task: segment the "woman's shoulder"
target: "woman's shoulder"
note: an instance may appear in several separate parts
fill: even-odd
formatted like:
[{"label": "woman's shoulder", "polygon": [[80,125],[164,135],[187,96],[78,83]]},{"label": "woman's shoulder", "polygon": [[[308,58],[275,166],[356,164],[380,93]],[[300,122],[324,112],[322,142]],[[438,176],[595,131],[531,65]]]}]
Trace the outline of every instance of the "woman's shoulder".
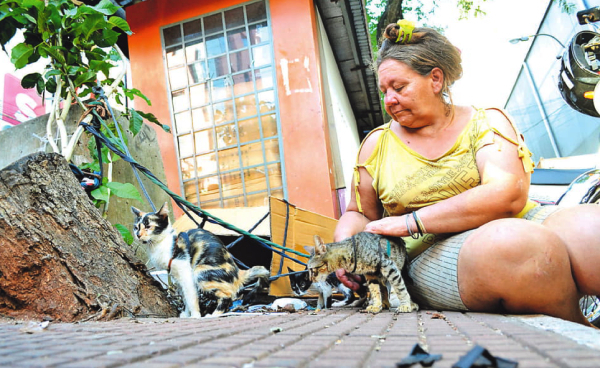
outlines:
[{"label": "woman's shoulder", "polygon": [[385,124],[378,127],[369,132],[363,140],[361,144],[359,155],[359,162],[363,162],[367,160],[371,155],[377,146],[380,139],[383,134],[387,131],[389,131],[389,123],[385,123]]},{"label": "woman's shoulder", "polygon": [[513,138],[513,140],[516,136],[516,128],[512,122],[510,117],[507,112],[500,108],[493,107],[478,109],[484,113],[486,123],[488,124],[490,128],[498,133],[503,136]]}]

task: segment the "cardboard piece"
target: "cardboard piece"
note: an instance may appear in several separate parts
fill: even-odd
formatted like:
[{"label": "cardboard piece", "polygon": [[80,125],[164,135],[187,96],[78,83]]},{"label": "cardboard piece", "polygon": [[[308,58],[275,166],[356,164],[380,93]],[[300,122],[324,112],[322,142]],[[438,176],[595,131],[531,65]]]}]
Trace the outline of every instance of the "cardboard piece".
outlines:
[{"label": "cardboard piece", "polygon": [[[327,243],[333,242],[333,236],[338,220],[321,215],[307,210],[301,209],[278,198],[270,197],[271,238],[274,243],[307,255],[307,257],[303,257],[292,253],[286,253],[287,255],[304,263],[308,260],[308,253],[304,246],[314,247],[314,235],[318,235]],[[281,268],[281,274],[289,273],[287,267],[289,267],[294,271],[300,271],[306,268],[302,265],[273,252],[271,267],[271,276],[275,276],[279,274],[281,260],[283,257],[283,264]],[[280,297],[289,296],[293,296],[288,277],[281,277],[270,283],[269,295]],[[284,241],[284,235],[286,231],[287,224],[287,235],[285,243]]]}]

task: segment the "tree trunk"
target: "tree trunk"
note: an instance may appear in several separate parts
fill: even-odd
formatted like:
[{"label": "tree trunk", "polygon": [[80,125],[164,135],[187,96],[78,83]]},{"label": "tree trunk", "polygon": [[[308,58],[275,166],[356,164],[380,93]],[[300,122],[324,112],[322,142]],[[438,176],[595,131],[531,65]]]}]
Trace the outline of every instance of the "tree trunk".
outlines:
[{"label": "tree trunk", "polygon": [[119,233],[103,218],[77,182],[63,156],[56,154],[36,153],[19,160],[0,171],[0,275],[0,313],[17,318],[39,318],[47,316],[67,322],[77,321],[96,316],[105,316],[106,311],[112,310],[111,316],[118,312],[122,315],[151,315],[169,317],[176,315],[174,307],[168,303],[166,295],[160,284],[149,275],[145,266],[134,255],[132,250],[122,239]]},{"label": "tree trunk", "polygon": [[404,18],[403,14],[402,7],[403,0],[388,0],[384,11],[381,15],[378,21],[376,36],[377,40],[377,46],[379,46],[381,42],[381,38],[386,27],[391,23],[395,23],[399,20]]}]

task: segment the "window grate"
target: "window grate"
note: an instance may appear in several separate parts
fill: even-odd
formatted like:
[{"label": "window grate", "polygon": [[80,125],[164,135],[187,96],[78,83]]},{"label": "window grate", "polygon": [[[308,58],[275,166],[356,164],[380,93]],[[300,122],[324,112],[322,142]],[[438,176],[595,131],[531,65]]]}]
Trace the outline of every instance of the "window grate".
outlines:
[{"label": "window grate", "polygon": [[162,31],[166,67],[180,176],[185,199],[206,209],[220,208],[265,206],[269,196],[284,198],[284,179],[280,148],[279,110],[277,104],[272,39],[266,4],[263,0],[248,3],[166,27]]}]

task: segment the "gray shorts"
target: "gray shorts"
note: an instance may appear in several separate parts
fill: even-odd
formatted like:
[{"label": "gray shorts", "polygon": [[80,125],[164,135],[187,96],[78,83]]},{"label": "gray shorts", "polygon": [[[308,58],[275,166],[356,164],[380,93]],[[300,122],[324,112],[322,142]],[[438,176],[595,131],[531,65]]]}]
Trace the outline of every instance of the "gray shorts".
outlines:
[{"label": "gray shorts", "polygon": [[[412,281],[407,282],[407,288],[412,298],[422,308],[444,310],[468,311],[460,296],[457,275],[457,265],[459,252],[465,240],[475,229],[452,235],[437,235],[435,243],[411,261],[408,272]],[[523,219],[541,223],[551,214],[561,207],[557,206],[536,206],[524,215]]]}]

